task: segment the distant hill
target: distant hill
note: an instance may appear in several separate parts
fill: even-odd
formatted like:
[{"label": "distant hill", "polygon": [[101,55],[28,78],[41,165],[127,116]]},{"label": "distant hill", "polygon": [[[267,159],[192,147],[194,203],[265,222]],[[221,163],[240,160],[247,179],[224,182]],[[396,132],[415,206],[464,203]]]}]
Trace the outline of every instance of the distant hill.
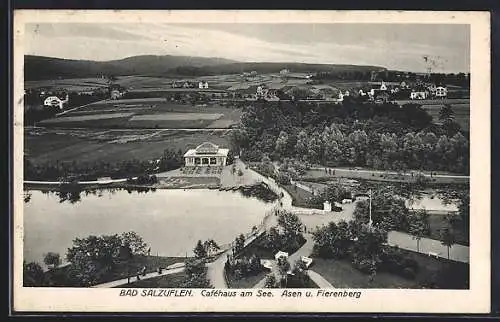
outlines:
[{"label": "distant hill", "polygon": [[101,62],[97,61],[64,59],[48,57],[26,55],[24,68],[25,74],[25,80],[39,80],[63,78],[73,78],[94,77],[100,74],[117,76],[128,75],[173,76],[195,76],[238,73],[255,71],[259,73],[275,73],[285,68],[295,72],[343,72],[358,71],[362,72],[387,70],[383,67],[376,66],[341,65],[329,64],[286,63],[250,62],[240,62],[219,58],[212,58],[181,56],[156,56],[150,55],[129,57],[125,59]]},{"label": "distant hill", "polygon": [[192,67],[180,66],[169,71],[172,75],[193,76],[225,74],[236,74],[246,72],[256,71],[258,73],[277,73],[283,69],[287,69],[292,72],[299,73],[333,72],[356,72],[385,71],[386,68],[378,66],[356,65],[322,64],[315,64],[288,62],[237,62],[227,64],[207,66],[197,67]]},{"label": "distant hill", "polygon": [[210,66],[222,64],[234,63],[235,61],[219,58],[212,58],[181,56],[156,56],[152,55],[136,56],[123,59],[102,62],[98,61],[64,59],[48,57],[26,55],[24,68],[25,74],[25,80],[39,80],[63,78],[70,78],[93,77],[99,74],[104,74],[117,76],[124,75],[159,75],[168,74],[170,70],[183,66],[199,67],[204,66]]}]

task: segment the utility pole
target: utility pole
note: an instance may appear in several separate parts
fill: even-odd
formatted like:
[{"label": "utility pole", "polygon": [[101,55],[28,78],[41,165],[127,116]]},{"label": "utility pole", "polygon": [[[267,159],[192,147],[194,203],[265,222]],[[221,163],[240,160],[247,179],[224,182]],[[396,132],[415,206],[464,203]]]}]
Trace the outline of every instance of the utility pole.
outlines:
[{"label": "utility pole", "polygon": [[369,193],[369,226],[371,229],[372,225],[372,191],[370,188]]}]

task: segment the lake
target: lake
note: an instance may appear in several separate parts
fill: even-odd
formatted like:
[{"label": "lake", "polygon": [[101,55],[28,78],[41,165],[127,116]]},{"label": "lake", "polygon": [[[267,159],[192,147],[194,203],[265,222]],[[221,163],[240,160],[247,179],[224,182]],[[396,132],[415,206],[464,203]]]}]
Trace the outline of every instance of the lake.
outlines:
[{"label": "lake", "polygon": [[32,190],[30,201],[24,204],[24,258],[27,262],[36,261],[43,265],[43,255],[49,251],[58,253],[64,257],[74,238],[78,237],[82,238],[91,235],[108,235],[134,231],[140,235],[151,248],[151,254],[165,256],[190,256],[197,240],[213,239],[220,245],[233,241],[238,234],[250,232],[252,227],[260,224],[266,213],[272,209],[275,204],[261,201],[253,197],[246,197],[237,192],[230,192],[200,189],[190,190],[172,189],[142,193],[123,190],[113,191],[99,191],[96,195],[81,193],[81,200],[75,203],[61,202],[57,194]]},{"label": "lake", "polygon": [[446,203],[442,198],[428,194],[422,194],[419,199],[410,200],[406,200],[405,205],[410,209],[418,210],[423,209],[430,211],[445,212],[454,212],[458,211],[459,200],[453,200],[452,199],[450,203]]}]

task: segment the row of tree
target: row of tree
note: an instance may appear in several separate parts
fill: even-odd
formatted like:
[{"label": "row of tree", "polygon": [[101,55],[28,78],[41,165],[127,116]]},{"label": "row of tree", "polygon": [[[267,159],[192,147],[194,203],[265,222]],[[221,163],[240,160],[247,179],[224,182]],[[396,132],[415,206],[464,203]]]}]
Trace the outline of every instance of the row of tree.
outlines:
[{"label": "row of tree", "polygon": [[[406,232],[413,236],[417,243],[417,250],[419,250],[419,243],[422,238],[431,236],[430,217],[426,210],[410,211],[405,204],[405,199],[399,196],[390,188],[376,190],[372,197],[372,213],[371,218],[374,226],[387,231],[393,230]],[[469,227],[469,211],[470,205],[469,191],[465,190],[457,193],[459,209],[458,214],[450,214],[445,217],[445,226],[439,229],[439,237],[443,244],[448,247],[448,258],[449,256],[449,248],[457,242],[457,230],[461,231],[465,238],[464,242],[468,241]],[[355,220],[367,225],[369,221],[369,206],[368,201],[357,202],[354,214]]]},{"label": "row of tree", "polygon": [[114,163],[102,161],[89,162],[67,161],[59,161],[57,160],[49,162],[41,163],[31,160],[29,156],[24,158],[24,178],[27,180],[45,180],[50,181],[64,179],[70,181],[74,179],[81,180],[95,180],[100,177],[122,178],[142,175],[171,170],[179,167],[183,165],[182,151],[170,149],[166,149],[161,157],[155,160],[139,160],[137,159],[122,161]]},{"label": "row of tree", "polygon": [[412,104],[401,109],[391,105],[381,106],[371,115],[370,106],[363,106],[364,111],[357,108],[361,114],[365,113],[369,115],[361,119],[353,120],[349,117],[341,118],[334,111],[349,110],[351,107],[332,108],[332,111],[326,111],[321,107],[304,108],[299,104],[295,110],[288,104],[273,106],[259,103],[258,106],[246,108],[241,118],[241,128],[232,132],[231,139],[235,150],[243,150],[242,157],[249,161],[261,161],[264,155],[269,155],[271,159],[278,160],[288,157],[296,158],[313,163],[334,166],[366,166],[371,168],[404,170],[409,169],[444,170],[465,173],[469,172],[469,142],[454,120],[453,111],[449,106],[443,108],[440,115],[441,126],[431,125],[427,112]]}]

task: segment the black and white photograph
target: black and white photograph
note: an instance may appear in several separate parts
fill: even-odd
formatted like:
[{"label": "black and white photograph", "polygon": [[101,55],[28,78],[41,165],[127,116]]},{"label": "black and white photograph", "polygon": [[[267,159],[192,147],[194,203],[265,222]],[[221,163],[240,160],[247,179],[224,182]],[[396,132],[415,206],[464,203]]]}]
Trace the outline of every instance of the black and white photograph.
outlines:
[{"label": "black and white photograph", "polygon": [[[313,19],[297,21],[258,19],[254,20],[180,19],[120,19],[120,12],[113,12],[117,19],[78,19],[78,13],[51,20],[41,14],[23,15],[21,52],[16,54],[20,98],[15,109],[18,158],[17,173],[19,184],[16,227],[19,289],[25,292],[41,290],[101,292],[129,307],[133,298],[143,301],[155,298],[187,302],[220,299],[274,301],[276,311],[283,300],[291,311],[305,301],[316,301],[332,311],[345,302],[380,301],[369,290],[390,292],[395,300],[407,292],[449,291],[469,293],[483,284],[489,253],[480,236],[488,236],[489,182],[480,183],[489,173],[489,141],[484,141],[481,125],[489,111],[488,98],[480,105],[472,81],[488,79],[488,69],[472,69],[487,53],[474,54],[472,22],[467,24],[466,13],[457,13],[455,21],[418,19],[426,14],[414,13],[413,20],[363,20]],[[448,298],[433,303],[432,311],[451,310]],[[394,311],[385,304],[377,307]]]}]

